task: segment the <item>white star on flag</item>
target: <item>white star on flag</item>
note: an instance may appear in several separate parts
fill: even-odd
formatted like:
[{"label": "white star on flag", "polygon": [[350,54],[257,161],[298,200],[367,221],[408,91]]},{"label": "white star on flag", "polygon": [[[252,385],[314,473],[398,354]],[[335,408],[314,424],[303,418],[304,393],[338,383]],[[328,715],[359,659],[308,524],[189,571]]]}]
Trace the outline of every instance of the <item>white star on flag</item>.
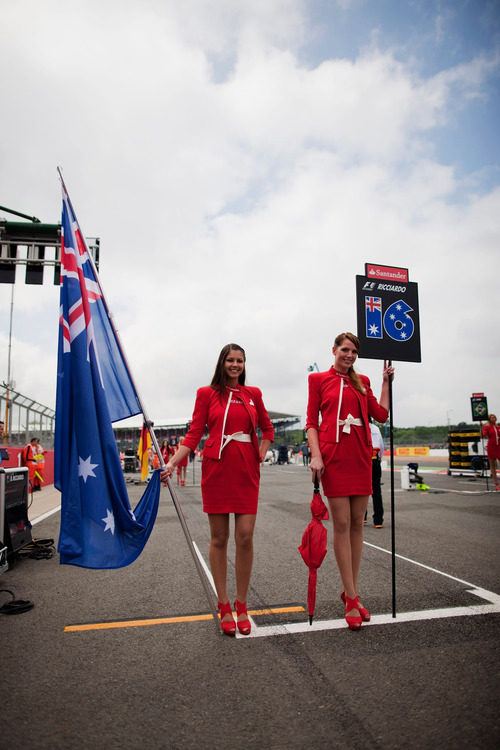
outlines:
[{"label": "white star on flag", "polygon": [[104,532],[108,530],[110,530],[112,534],[113,535],[114,535],[115,525],[114,516],[112,512],[108,507],[107,510],[107,516],[101,519],[105,524]]},{"label": "white star on flag", "polygon": [[78,476],[82,477],[85,483],[86,483],[88,477],[90,476],[95,478],[96,476],[92,470],[98,466],[98,464],[91,464],[91,456],[90,456],[85,460],[80,457],[79,458]]},{"label": "white star on flag", "polygon": [[373,335],[378,333],[378,326],[374,324],[373,324],[369,326],[369,332],[372,336]]}]

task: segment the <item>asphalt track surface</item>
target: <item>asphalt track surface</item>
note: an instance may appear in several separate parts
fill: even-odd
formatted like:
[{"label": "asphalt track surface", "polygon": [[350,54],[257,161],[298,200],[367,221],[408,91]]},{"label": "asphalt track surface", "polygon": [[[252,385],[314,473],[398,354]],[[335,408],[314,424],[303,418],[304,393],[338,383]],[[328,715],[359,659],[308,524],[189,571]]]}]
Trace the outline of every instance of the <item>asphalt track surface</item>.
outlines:
[{"label": "asphalt track surface", "polygon": [[[313,627],[308,626],[306,607],[307,570],[297,550],[308,519],[312,488],[309,471],[301,466],[263,466],[249,607],[254,612],[252,637],[219,637],[168,491],[163,489],[157,523],[143,554],[129,568],[110,571],[93,571],[59,564],[57,556],[49,560],[21,559],[0,576],[0,588],[13,589],[17,598],[33,600],[34,610],[14,616],[0,616],[1,659],[0,676],[1,743],[3,747],[76,748],[495,748],[499,746],[500,494],[487,490],[484,480],[425,473],[430,492],[402,491],[395,475],[396,617],[392,617],[390,476],[384,471],[385,528],[379,530],[367,523],[360,586],[361,597],[372,613],[372,622],[351,633],[342,618],[341,586],[333,556],[331,522],[327,522],[329,551],[318,574],[318,597]],[[199,480],[177,491],[190,531],[205,561],[208,555],[208,523],[201,509]],[[58,537],[59,513],[55,511],[32,526],[35,538]],[[57,492],[46,488],[36,499],[57,506]],[[229,588],[234,595],[234,545],[229,548]],[[134,506],[144,488],[130,483],[130,500]]]}]

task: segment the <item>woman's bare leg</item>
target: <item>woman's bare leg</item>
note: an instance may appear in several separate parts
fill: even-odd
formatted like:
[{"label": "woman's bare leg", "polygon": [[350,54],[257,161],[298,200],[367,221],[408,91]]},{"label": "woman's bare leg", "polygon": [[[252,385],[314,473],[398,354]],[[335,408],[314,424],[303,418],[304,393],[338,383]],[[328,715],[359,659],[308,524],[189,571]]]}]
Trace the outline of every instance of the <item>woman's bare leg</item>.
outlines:
[{"label": "woman's bare leg", "polygon": [[[237,598],[239,602],[246,603],[253,561],[253,536],[256,519],[256,514],[235,514],[235,518],[236,570],[236,582]],[[243,615],[241,616],[243,619],[247,616]]]},{"label": "woman's bare leg", "polygon": [[[227,547],[229,535],[229,513],[225,514],[208,514],[211,535],[209,555],[210,565],[219,602],[224,604],[229,601],[227,593]],[[223,619],[231,620],[230,615],[225,615]]]}]

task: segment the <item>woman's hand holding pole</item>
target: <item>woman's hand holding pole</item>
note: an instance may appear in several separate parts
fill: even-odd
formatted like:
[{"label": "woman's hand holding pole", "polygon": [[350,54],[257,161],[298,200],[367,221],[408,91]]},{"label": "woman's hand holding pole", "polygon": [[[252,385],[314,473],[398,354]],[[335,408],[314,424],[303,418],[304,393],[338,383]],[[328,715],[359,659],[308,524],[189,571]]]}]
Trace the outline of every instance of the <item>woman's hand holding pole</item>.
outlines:
[{"label": "woman's hand holding pole", "polygon": [[190,453],[191,449],[186,446],[181,445],[162,470],[160,476],[162,482],[166,482],[173,474],[173,472],[178,463]]}]

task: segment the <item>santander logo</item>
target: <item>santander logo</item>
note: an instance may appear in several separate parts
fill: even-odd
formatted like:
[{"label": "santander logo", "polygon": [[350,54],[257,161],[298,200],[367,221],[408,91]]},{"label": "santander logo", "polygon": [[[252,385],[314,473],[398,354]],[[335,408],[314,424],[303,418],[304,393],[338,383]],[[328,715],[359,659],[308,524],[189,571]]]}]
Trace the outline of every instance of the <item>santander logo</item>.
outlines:
[{"label": "santander logo", "polygon": [[376,279],[396,280],[402,282],[408,282],[408,269],[376,265],[367,263],[365,272],[367,276]]}]

